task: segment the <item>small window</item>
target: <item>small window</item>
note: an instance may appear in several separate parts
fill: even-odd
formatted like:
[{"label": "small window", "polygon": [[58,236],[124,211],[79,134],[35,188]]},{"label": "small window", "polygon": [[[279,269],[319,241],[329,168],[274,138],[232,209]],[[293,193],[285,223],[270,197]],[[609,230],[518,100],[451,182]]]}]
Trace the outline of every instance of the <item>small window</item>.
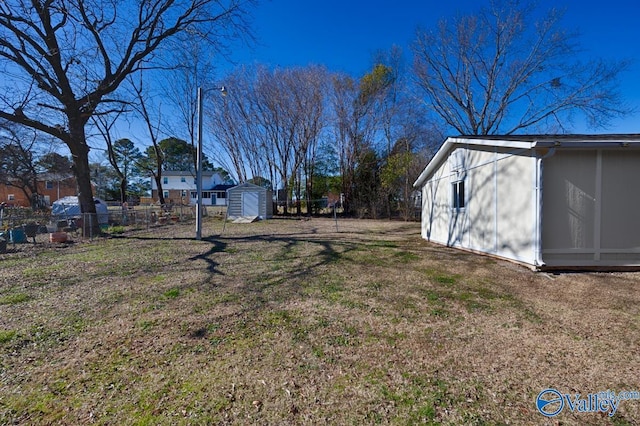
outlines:
[{"label": "small window", "polygon": [[184,183],[186,183],[186,177],[182,176],[181,178],[181,182]]},{"label": "small window", "polygon": [[15,201],[15,195],[13,194],[8,194],[8,201]]},{"label": "small window", "polygon": [[163,180],[163,184],[166,184],[164,185],[168,184],[168,177],[164,177]]},{"label": "small window", "polygon": [[216,195],[216,197],[222,199],[226,198],[226,192],[217,192]]},{"label": "small window", "polygon": [[192,199],[196,199],[197,197],[197,191],[191,191],[190,194],[190,198]]},{"label": "small window", "polygon": [[168,197],[169,199],[169,191],[165,191],[167,190],[163,191],[163,198],[167,199]]},{"label": "small window", "polygon": [[182,190],[181,196],[184,197],[186,197],[187,193],[187,192],[186,190]]},{"label": "small window", "polygon": [[459,181],[452,184],[452,207],[456,209],[461,209],[465,207],[465,188],[464,181]]},{"label": "small window", "polygon": [[46,189],[53,189],[54,186],[52,181],[46,181],[45,185],[46,187]]}]

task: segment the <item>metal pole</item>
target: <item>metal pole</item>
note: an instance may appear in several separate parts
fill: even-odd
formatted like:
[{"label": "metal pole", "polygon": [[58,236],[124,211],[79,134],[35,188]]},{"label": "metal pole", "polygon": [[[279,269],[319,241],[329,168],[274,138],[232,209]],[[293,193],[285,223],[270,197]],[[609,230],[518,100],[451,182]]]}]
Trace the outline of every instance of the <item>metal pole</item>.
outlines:
[{"label": "metal pole", "polygon": [[197,140],[197,162],[196,179],[197,195],[196,218],[196,240],[201,240],[202,234],[202,119],[203,115],[202,106],[202,89],[200,86],[197,90],[197,113],[198,117]]}]

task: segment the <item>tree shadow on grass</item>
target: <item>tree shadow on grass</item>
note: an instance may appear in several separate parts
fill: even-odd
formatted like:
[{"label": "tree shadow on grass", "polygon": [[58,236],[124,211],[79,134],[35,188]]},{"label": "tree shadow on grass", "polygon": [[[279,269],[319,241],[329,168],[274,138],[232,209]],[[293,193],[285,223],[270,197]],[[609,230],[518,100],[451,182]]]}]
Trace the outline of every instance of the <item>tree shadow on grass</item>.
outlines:
[{"label": "tree shadow on grass", "polygon": [[202,260],[207,264],[207,269],[211,274],[224,275],[224,273],[220,271],[218,267],[221,264],[215,260],[215,254],[225,251],[227,247],[227,243],[218,240],[212,237],[209,237],[202,240],[208,242],[212,244],[210,249],[204,253],[191,257],[187,260],[193,261]]},{"label": "tree shadow on grass", "polygon": [[[295,252],[295,248],[298,244],[307,243],[321,246],[320,250],[307,256],[315,258],[308,266],[288,273],[288,278],[295,278],[309,273],[315,268],[341,260],[345,254],[357,248],[357,244],[340,241],[311,238],[304,238],[299,234],[281,235],[264,234],[244,236],[212,236],[204,238],[200,241],[211,244],[210,248],[204,252],[188,258],[189,261],[204,261],[207,265],[207,270],[210,274],[225,275],[219,268],[220,262],[216,259],[217,254],[226,252],[230,244],[259,243],[280,244],[282,248],[277,258],[263,261],[269,261],[278,262],[293,258],[301,258]],[[193,241],[193,238],[187,237],[128,236],[115,236],[111,238],[124,239],[129,239],[145,241]],[[343,250],[337,250],[336,245],[342,246]]]},{"label": "tree shadow on grass", "polygon": [[[283,235],[281,236],[268,234],[260,235],[220,237],[218,238],[226,243],[240,244],[245,243],[259,243],[280,244],[281,250],[276,258],[262,261],[272,261],[277,262],[294,258],[299,259],[302,257],[312,257],[313,261],[309,265],[289,274],[292,278],[309,273],[315,268],[330,264],[340,260],[349,252],[357,249],[358,244],[348,242],[315,238],[304,237],[299,234]],[[319,247],[319,251],[315,251],[311,254],[301,256],[295,252],[295,248],[301,243],[307,243]],[[338,250],[337,247],[342,247],[342,250]]]},{"label": "tree shadow on grass", "polygon": [[[210,249],[203,253],[188,258],[187,260],[192,261],[203,260],[207,265],[207,269],[211,274],[224,275],[224,274],[218,267],[220,263],[216,261],[214,255],[225,251],[227,247],[227,243],[213,237],[203,238],[202,241],[210,243],[211,245]],[[122,239],[146,241],[194,241],[194,238],[182,237],[167,237],[145,236],[113,236],[114,239]]]}]

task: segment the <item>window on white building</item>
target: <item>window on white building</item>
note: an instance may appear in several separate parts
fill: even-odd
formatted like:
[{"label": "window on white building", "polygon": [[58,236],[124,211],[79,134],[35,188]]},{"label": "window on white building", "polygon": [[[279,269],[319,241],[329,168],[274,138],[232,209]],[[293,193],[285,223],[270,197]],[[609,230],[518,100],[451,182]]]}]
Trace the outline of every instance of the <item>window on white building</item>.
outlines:
[{"label": "window on white building", "polygon": [[464,180],[463,180],[452,183],[452,207],[455,209],[463,209],[465,206],[465,189]]}]

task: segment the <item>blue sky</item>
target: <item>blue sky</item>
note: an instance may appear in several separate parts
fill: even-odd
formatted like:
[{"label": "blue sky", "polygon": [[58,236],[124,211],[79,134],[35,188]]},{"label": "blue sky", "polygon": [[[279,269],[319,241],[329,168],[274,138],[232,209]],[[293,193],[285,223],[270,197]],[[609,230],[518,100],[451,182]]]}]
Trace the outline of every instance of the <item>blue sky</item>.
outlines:
[{"label": "blue sky", "polygon": [[[482,5],[487,5],[489,1],[452,0],[436,1],[400,0],[388,1],[374,0],[362,1],[340,0],[265,0],[254,11],[254,31],[260,42],[253,50],[243,49],[234,53],[233,58],[240,63],[256,62],[281,67],[298,65],[323,64],[331,71],[343,71],[359,77],[370,69],[372,54],[378,50],[387,49],[395,44],[401,46],[409,56],[409,48],[417,27],[431,28],[442,18],[450,18],[459,13],[473,13]],[[586,57],[627,58],[634,60],[631,69],[623,77],[621,84],[626,100],[639,110],[636,114],[614,123],[606,132],[640,133],[640,26],[640,3],[636,0],[610,0],[606,2],[590,0],[539,0],[539,10],[545,11],[552,7],[566,8],[565,27],[581,32],[580,42]]]}]

